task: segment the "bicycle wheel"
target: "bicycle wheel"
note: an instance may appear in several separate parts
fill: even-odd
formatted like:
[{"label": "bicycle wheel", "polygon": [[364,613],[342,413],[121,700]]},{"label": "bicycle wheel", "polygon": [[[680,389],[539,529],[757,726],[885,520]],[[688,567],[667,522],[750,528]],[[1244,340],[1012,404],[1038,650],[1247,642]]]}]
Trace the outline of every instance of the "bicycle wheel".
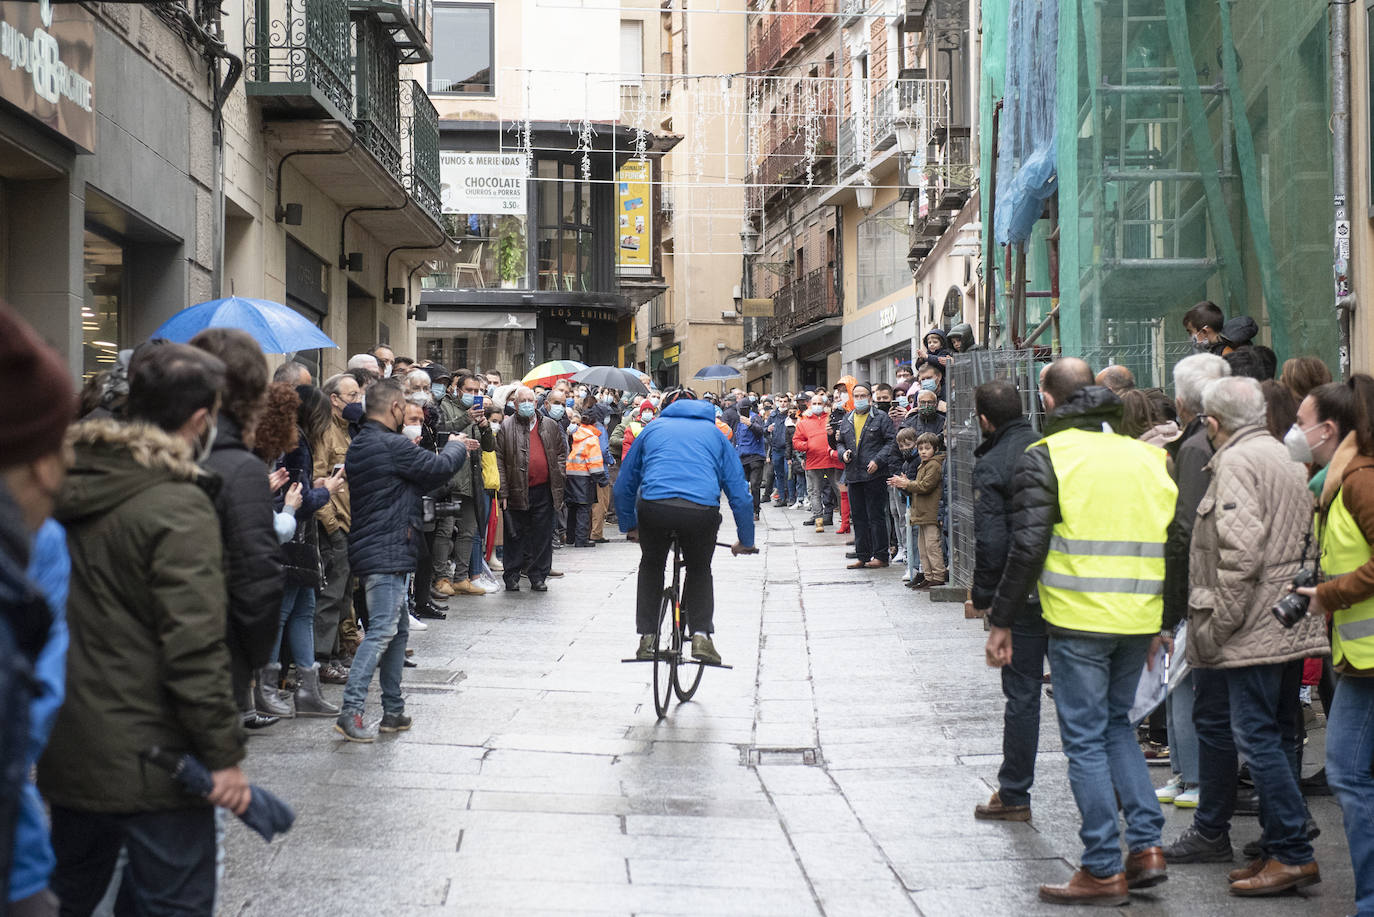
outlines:
[{"label": "bicycle wheel", "polygon": [[665,589],[661,604],[655,638],[655,656],[653,666],[653,691],[655,711],[659,720],[665,717],[672,694],[675,677],[676,652],[680,652],[680,641],[678,646],[674,646],[674,632],[673,609],[675,597],[671,589]]},{"label": "bicycle wheel", "polygon": [[[700,663],[692,663],[685,654],[683,645],[686,640],[686,614],[679,608],[679,620],[680,626],[677,631],[677,639],[679,650],[679,664],[673,667],[672,674],[672,687],[680,703],[690,700],[699,686],[705,666]],[[689,680],[684,671],[685,666],[695,665],[695,674]]]}]

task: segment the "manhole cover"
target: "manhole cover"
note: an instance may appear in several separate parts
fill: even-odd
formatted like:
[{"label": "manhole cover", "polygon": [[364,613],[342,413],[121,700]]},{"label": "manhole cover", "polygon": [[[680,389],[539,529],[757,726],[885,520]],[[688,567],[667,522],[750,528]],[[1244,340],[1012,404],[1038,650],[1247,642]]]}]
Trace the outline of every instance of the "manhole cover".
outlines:
[{"label": "manhole cover", "polygon": [[770,765],[815,766],[823,763],[819,748],[814,747],[794,748],[783,748],[748,746],[742,749],[743,764],[750,767],[766,766]]}]

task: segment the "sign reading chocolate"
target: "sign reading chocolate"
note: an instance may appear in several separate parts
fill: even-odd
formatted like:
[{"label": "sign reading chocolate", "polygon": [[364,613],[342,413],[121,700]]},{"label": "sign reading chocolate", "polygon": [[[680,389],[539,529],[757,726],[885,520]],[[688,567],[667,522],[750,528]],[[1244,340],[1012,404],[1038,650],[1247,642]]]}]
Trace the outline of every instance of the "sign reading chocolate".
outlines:
[{"label": "sign reading chocolate", "polygon": [[90,153],[95,146],[94,77],[94,21],[92,15],[78,4],[0,0],[0,97]]}]

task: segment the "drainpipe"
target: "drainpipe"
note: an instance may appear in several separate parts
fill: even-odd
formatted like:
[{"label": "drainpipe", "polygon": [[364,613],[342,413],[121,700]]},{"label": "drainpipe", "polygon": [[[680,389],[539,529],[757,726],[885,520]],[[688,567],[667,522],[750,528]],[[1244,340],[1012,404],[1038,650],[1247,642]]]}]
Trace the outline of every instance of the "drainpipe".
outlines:
[{"label": "drainpipe", "polygon": [[1351,327],[1356,298],[1350,283],[1350,223],[1348,209],[1351,176],[1350,165],[1350,58],[1349,3],[1336,2],[1331,4],[1332,114],[1334,215],[1334,290],[1339,332],[1339,369],[1341,378],[1349,378],[1351,367]]}]

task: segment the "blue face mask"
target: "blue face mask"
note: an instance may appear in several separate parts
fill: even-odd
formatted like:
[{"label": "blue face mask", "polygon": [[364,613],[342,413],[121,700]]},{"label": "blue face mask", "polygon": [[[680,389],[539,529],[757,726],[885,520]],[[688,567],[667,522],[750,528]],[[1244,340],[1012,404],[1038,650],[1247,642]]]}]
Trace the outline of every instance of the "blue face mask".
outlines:
[{"label": "blue face mask", "polygon": [[866,413],[869,408],[869,399],[855,399],[855,411],[859,413]]},{"label": "blue face mask", "polygon": [[564,417],[566,410],[563,404],[552,404],[548,410],[549,416],[553,419],[558,420]]},{"label": "blue face mask", "polygon": [[921,381],[921,389],[928,391],[937,391],[938,386],[935,379],[928,378]]},{"label": "blue face mask", "polygon": [[719,418],[723,417],[723,410],[718,405],[715,409],[715,417]]},{"label": "blue face mask", "polygon": [[460,399],[461,403],[464,408],[471,408],[475,402],[475,396],[468,393],[463,393]]},{"label": "blue face mask", "polygon": [[435,382],[431,386],[431,390],[435,398],[438,399],[443,398],[446,392],[446,387],[444,384]]},{"label": "blue face mask", "polygon": [[523,402],[518,405],[517,412],[523,418],[529,418],[533,416],[535,412],[535,404],[532,402]]},{"label": "blue face mask", "polygon": [[909,398],[905,395],[900,395],[897,400],[898,406],[903,408],[907,407],[909,403]]}]

